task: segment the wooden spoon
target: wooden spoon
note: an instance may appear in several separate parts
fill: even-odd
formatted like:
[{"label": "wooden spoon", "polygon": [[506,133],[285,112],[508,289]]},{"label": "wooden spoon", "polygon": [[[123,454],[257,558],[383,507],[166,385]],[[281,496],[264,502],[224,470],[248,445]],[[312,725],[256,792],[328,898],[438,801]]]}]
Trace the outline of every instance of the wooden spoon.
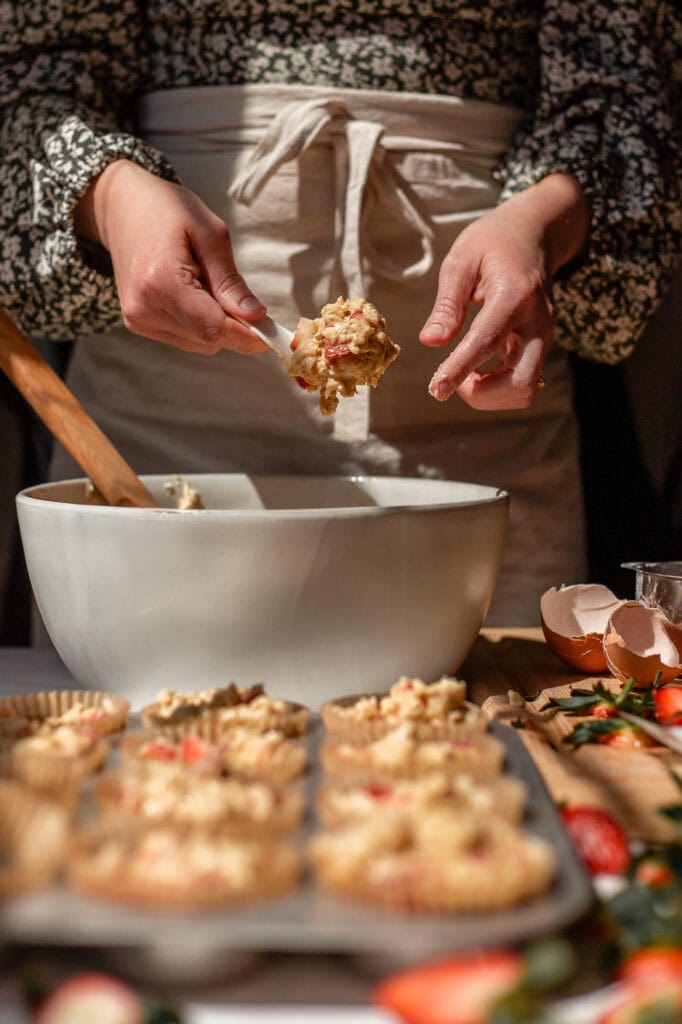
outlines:
[{"label": "wooden spoon", "polygon": [[156,507],[157,503],[146,487],[55,372],[4,311],[0,310],[0,366],[55,437],[72,456],[108,503],[117,506]]}]

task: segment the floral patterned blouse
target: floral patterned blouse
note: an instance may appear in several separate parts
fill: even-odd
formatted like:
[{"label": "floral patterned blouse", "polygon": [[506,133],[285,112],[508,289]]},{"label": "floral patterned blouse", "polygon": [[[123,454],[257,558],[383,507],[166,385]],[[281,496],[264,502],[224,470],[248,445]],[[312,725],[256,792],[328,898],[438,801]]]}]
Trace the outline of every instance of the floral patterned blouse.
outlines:
[{"label": "floral patterned blouse", "polygon": [[674,83],[682,31],[673,0],[312,0],[36,0],[30,3],[0,2],[0,302],[30,333],[62,340],[99,332],[121,321],[114,279],[87,258],[73,230],[73,209],[93,178],[113,159],[125,157],[166,178],[176,177],[163,156],[136,137],[133,114],[136,97],[149,91],[199,85],[269,82],[451,94],[523,108],[527,118],[499,170],[503,199],[555,170],[573,174],[582,184],[591,203],[592,227],[588,253],[556,283],[560,343],[589,358],[613,364],[629,354],[672,273],[680,248],[679,94]]}]

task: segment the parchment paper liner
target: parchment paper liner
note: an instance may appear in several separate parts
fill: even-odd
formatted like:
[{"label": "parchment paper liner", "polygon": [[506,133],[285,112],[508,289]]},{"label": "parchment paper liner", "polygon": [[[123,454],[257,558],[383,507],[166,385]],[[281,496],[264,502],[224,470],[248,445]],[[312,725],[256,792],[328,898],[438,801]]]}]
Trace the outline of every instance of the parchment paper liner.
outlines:
[{"label": "parchment paper liner", "polygon": [[29,738],[17,741],[14,745],[9,757],[12,775],[33,789],[73,810],[77,801],[82,783],[87,776],[99,770],[106,761],[110,751],[110,744],[102,736],[98,736],[90,750],[83,753],[69,756],[56,751],[38,750],[33,749]]},{"label": "parchment paper liner", "polygon": [[[0,714],[3,706],[8,708],[18,716],[27,718],[33,728],[38,727],[48,718],[61,716],[77,704],[82,704],[89,708],[97,708],[106,697],[114,707],[109,711],[105,711],[101,717],[83,720],[82,724],[86,725],[102,735],[120,731],[125,728],[130,708],[130,702],[121,696],[107,692],[86,690],[54,690],[20,694],[0,700]],[[73,722],[65,724],[78,724]]]},{"label": "parchment paper liner", "polygon": [[[316,815],[326,829],[342,828],[346,825],[365,820],[378,813],[421,814],[426,808],[442,804],[456,809],[461,808],[468,814],[480,819],[492,813],[499,820],[516,825],[523,819],[527,801],[527,787],[519,780],[510,776],[478,781],[479,788],[489,791],[492,808],[484,807],[468,800],[455,790],[454,795],[429,797],[425,800],[417,796],[413,802],[407,803],[397,794],[395,802],[381,794],[374,800],[368,800],[346,807],[334,799],[337,794],[351,793],[367,787],[344,783],[324,783],[318,787],[315,798]],[[409,787],[420,782],[414,779],[394,780],[388,786],[404,783]]]},{"label": "parchment paper liner", "polygon": [[[181,811],[165,811],[158,815],[150,815],[143,809],[133,810],[120,806],[121,785],[135,785],[135,774],[125,770],[106,772],[96,781],[94,790],[96,799],[103,816],[114,818],[129,826],[141,823],[148,827],[159,826],[169,826],[186,831],[189,827],[215,834],[245,837],[266,837],[292,831],[300,827],[305,811],[305,800],[302,788],[297,786],[276,787],[265,783],[234,779],[229,780],[230,788],[257,785],[265,785],[276,794],[276,802],[271,812],[261,819],[249,813],[248,807],[230,807],[213,817],[205,817],[194,819],[183,819]],[[193,776],[200,785],[201,776]],[[191,772],[187,777],[191,784],[192,777]]]},{"label": "parchment paper liner", "polygon": [[18,783],[2,779],[0,783],[0,898],[7,898],[48,884],[63,864],[67,846],[68,821],[65,810],[55,803],[40,798]]},{"label": "parchment paper liner", "polygon": [[492,911],[516,905],[542,895],[550,886],[556,873],[556,862],[550,846],[539,838],[502,825],[503,837],[485,857],[478,850],[451,856],[449,851],[442,855],[413,848],[379,854],[349,870],[344,853],[343,829],[333,834],[339,838],[339,853],[335,855],[323,845],[329,833],[321,833],[310,841],[309,856],[318,882],[324,887],[344,897],[402,910],[423,910],[441,912]]},{"label": "parchment paper liner", "polygon": [[69,881],[74,888],[103,899],[158,910],[170,910],[218,907],[225,904],[270,899],[286,893],[297,884],[301,866],[299,853],[293,843],[266,840],[234,838],[234,842],[253,849],[256,866],[253,876],[239,891],[235,891],[232,878],[218,879],[214,876],[201,880],[188,880],[186,886],[157,878],[149,881],[136,878],[124,869],[103,875],[92,862],[92,856],[109,839],[124,841],[132,856],[136,844],[148,830],[135,828],[115,819],[106,819],[83,827],[74,835],[70,848],[67,872]]},{"label": "parchment paper liner", "polygon": [[[362,697],[369,696],[385,697],[386,694],[367,695],[363,694],[344,697],[325,703],[320,710],[322,720],[328,732],[335,737],[357,743],[367,743],[379,739],[406,721],[414,724],[415,736],[418,740],[466,738],[485,733],[489,726],[489,718],[478,706],[466,701],[445,718],[415,719],[409,717],[371,718],[354,717],[348,712]],[[462,719],[461,711],[465,713]]]},{"label": "parchment paper liner", "polygon": [[[371,757],[372,746],[368,744],[350,744],[345,741],[334,738],[325,739],[320,747],[320,760],[324,773],[331,779],[359,782],[417,778],[432,772],[451,774],[464,773],[486,780],[496,777],[501,771],[504,760],[504,745],[493,736],[483,734],[475,737],[452,741],[436,741],[451,744],[445,761],[434,763],[428,762],[423,755],[423,748],[433,741],[422,741],[413,746],[406,745],[404,760],[387,764],[372,764]],[[348,747],[352,756],[344,756],[343,749]]]},{"label": "parchment paper liner", "polygon": [[[249,768],[230,756],[229,731],[217,741],[193,734],[184,734],[195,736],[216,748],[217,769],[200,761],[198,765],[178,761],[172,761],[187,767],[188,771],[196,770],[204,774],[222,774],[269,782],[280,785],[289,783],[299,778],[306,771],[308,760],[305,748],[293,739],[288,739],[267,762]],[[170,736],[157,730],[150,731],[144,730],[133,735],[124,736],[119,745],[124,761],[138,761],[142,763],[153,763],[155,759],[141,756],[139,751],[148,743],[157,739],[173,744],[180,743],[183,737]]]},{"label": "parchment paper liner", "polygon": [[185,735],[196,735],[215,742],[226,736],[231,728],[238,727],[248,728],[254,731],[263,732],[273,729],[280,730],[286,737],[300,737],[307,731],[310,715],[309,708],[294,702],[286,702],[286,707],[281,712],[272,707],[260,717],[247,714],[239,716],[237,712],[241,708],[247,709],[252,706],[248,704],[216,709],[208,709],[175,724],[168,724],[154,714],[155,705],[151,705],[141,711],[141,716],[146,729],[171,737],[181,737]]}]

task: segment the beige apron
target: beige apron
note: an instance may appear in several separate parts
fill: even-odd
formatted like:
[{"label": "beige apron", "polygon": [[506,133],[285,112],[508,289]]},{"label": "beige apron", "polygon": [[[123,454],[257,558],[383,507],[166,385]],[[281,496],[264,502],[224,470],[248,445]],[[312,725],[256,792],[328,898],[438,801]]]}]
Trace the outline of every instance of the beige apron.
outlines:
[{"label": "beige apron", "polygon": [[[427,394],[427,384],[446,351],[422,347],[416,338],[435,297],[439,265],[458,233],[497,202],[498,188],[492,172],[520,122],[518,110],[450,97],[295,86],[252,85],[182,89],[149,94],[140,103],[138,131],[169,157],[181,177],[230,226],[238,268],[273,316],[292,328],[301,314],[310,316],[339,295],[370,298],[385,315],[390,333],[403,350],[376,390],[342,402],[334,418],[321,417],[315,397],[292,385],[274,354],[244,357],[226,351],[210,358],[187,354],[121,330],[79,341],[69,371],[69,384],[138,472],[386,473],[468,480],[508,488],[512,497],[510,530],[500,581],[487,623],[537,624],[539,595],[546,587],[583,579],[582,507],[569,367],[564,352],[553,346],[544,369],[546,384],[529,410],[501,413],[476,412],[456,397],[439,404]],[[62,451],[55,453],[52,478],[74,475],[75,467]]]}]

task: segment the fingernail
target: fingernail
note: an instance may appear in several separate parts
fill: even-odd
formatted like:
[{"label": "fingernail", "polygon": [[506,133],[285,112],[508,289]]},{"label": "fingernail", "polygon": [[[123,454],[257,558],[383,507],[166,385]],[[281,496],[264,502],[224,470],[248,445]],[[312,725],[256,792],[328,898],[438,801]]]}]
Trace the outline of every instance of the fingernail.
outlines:
[{"label": "fingernail", "polygon": [[241,300],[239,305],[242,310],[249,313],[256,312],[263,309],[262,303],[252,296],[248,296]]},{"label": "fingernail", "polygon": [[438,339],[443,336],[445,329],[443,325],[435,321],[431,321],[425,324],[420,334],[421,339],[425,337]]},{"label": "fingernail", "polygon": [[448,398],[452,392],[452,388],[450,382],[445,379],[435,379],[434,377],[429,386],[429,392],[437,400],[442,401]]}]

